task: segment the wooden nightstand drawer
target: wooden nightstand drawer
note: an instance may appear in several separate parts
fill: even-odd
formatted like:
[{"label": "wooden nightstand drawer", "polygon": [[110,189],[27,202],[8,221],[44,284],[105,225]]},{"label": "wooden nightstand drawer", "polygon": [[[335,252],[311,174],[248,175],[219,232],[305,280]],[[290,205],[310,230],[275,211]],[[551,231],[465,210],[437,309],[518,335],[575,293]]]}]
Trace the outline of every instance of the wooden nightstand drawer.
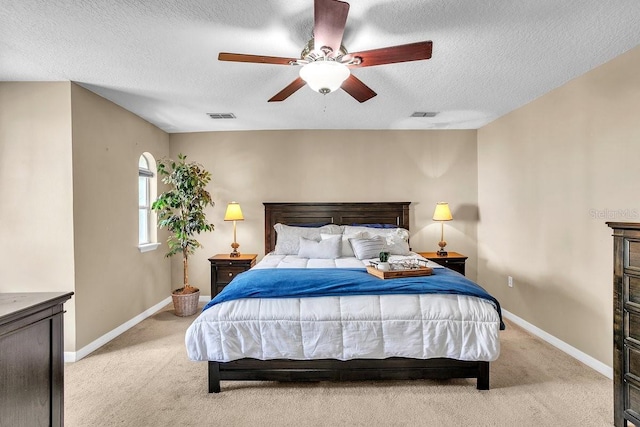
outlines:
[{"label": "wooden nightstand drawer", "polygon": [[448,256],[440,256],[435,252],[419,252],[420,255],[429,260],[446,267],[461,274],[465,274],[467,256],[460,254],[456,252],[448,252]]},{"label": "wooden nightstand drawer", "polygon": [[224,266],[218,268],[217,273],[217,284],[228,284],[236,275],[242,273],[248,269],[245,267],[236,267]]},{"label": "wooden nightstand drawer", "polygon": [[441,259],[443,260],[437,260],[436,262],[447,267],[452,268],[452,266],[457,266],[464,265],[465,263],[465,261],[455,260],[445,259]]},{"label": "wooden nightstand drawer", "polygon": [[227,254],[219,254],[209,258],[211,265],[211,295],[212,299],[216,295],[239,274],[252,268],[256,264],[257,254],[243,254],[238,257],[231,257]]}]

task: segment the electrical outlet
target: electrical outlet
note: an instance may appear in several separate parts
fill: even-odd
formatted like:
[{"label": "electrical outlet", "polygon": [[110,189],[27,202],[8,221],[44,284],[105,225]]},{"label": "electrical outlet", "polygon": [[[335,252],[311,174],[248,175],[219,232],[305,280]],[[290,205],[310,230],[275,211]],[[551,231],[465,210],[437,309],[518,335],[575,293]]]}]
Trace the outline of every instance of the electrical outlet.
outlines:
[{"label": "electrical outlet", "polygon": [[513,278],[512,276],[508,276],[508,285],[509,287],[513,287]]}]

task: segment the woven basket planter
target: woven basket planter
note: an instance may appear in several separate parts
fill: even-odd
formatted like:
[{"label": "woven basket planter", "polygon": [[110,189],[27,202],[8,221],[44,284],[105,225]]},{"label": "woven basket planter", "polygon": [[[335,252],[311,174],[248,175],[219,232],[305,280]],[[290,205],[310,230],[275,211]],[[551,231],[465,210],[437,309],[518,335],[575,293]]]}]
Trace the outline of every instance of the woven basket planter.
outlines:
[{"label": "woven basket planter", "polygon": [[184,317],[193,315],[197,312],[200,293],[199,289],[198,291],[193,293],[184,295],[172,293],[172,297],[175,313],[177,316]]}]

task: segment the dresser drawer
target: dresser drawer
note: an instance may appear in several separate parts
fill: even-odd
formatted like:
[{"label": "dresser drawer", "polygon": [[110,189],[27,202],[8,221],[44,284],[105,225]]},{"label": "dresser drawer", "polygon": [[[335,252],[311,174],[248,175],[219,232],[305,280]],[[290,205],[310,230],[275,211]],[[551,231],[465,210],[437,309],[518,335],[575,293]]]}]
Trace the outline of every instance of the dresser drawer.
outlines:
[{"label": "dresser drawer", "polygon": [[247,270],[248,269],[244,267],[232,266],[221,266],[217,268],[217,280],[218,284],[227,284],[237,275]]},{"label": "dresser drawer", "polygon": [[627,366],[625,368],[625,374],[627,373],[632,375],[636,377],[640,380],[640,351],[629,347],[625,346]]},{"label": "dresser drawer", "polygon": [[625,302],[629,302],[634,303],[640,305],[640,277],[631,276],[627,275],[624,275],[625,291]]},{"label": "dresser drawer", "polygon": [[625,407],[626,410],[630,410],[636,413],[632,415],[637,416],[640,412],[640,389],[626,381],[627,395],[627,401]]},{"label": "dresser drawer", "polygon": [[629,338],[636,341],[638,343],[640,343],[640,314],[630,311],[625,311],[625,338]]},{"label": "dresser drawer", "polygon": [[640,271],[640,240],[627,239],[626,242],[628,253],[627,258],[625,261],[625,267],[634,270]]}]

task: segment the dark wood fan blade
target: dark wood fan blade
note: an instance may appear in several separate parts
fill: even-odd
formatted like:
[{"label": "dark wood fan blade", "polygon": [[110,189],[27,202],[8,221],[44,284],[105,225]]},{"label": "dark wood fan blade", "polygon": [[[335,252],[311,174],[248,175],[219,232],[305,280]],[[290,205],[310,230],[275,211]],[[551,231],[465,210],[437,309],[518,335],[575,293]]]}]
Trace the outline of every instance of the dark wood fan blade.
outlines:
[{"label": "dark wood fan blade", "polygon": [[377,95],[374,91],[367,86],[360,80],[351,74],[347,80],[342,84],[341,88],[361,103],[366,101]]},{"label": "dark wood fan blade", "polygon": [[299,77],[291,83],[278,93],[268,100],[268,102],[278,102],[282,101],[286,99],[298,90],[303,87],[307,83],[301,78]]},{"label": "dark wood fan blade", "polygon": [[430,59],[432,55],[432,41],[423,41],[409,44],[383,48],[360,52],[350,53],[343,58],[345,62],[357,57],[361,58],[361,63],[349,65],[350,68],[355,67],[364,67],[411,61]]},{"label": "dark wood fan blade", "polygon": [[282,65],[291,65],[291,63],[297,61],[297,58],[289,58],[244,54],[221,52],[218,57],[218,60],[223,61],[241,62],[256,63],[260,63]]},{"label": "dark wood fan blade", "polygon": [[314,5],[314,28],[313,32],[315,49],[320,49],[325,46],[330,47],[335,54],[339,52],[343,36],[349,9],[349,4],[345,2],[334,0],[315,0]]}]

